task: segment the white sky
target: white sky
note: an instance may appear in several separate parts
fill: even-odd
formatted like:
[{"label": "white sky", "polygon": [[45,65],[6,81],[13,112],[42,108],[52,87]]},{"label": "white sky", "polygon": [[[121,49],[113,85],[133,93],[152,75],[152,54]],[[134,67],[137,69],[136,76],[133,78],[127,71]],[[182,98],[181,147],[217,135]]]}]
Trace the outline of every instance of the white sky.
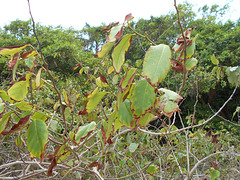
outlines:
[{"label": "white sky", "polygon": [[[116,0],[118,1],[110,0],[30,0],[32,12],[35,22],[39,22],[43,25],[51,25],[55,26],[60,25],[67,28],[71,26],[75,28],[80,30],[84,26],[86,22],[93,26],[97,26],[104,22],[108,24],[111,22],[118,21],[122,22],[126,14],[130,13],[134,16],[134,20],[141,18],[149,19],[151,15],[158,16],[169,13],[171,11],[175,11],[173,4],[173,0]],[[0,27],[2,27],[17,19],[24,20],[30,19],[27,0],[1,0],[0,13]],[[231,7],[230,11],[227,15],[226,19],[237,20],[240,16],[240,0],[187,0],[192,4],[193,4],[196,10],[206,4],[210,5],[215,4],[223,5],[229,1]],[[177,3],[181,3],[185,0],[177,0]]]}]

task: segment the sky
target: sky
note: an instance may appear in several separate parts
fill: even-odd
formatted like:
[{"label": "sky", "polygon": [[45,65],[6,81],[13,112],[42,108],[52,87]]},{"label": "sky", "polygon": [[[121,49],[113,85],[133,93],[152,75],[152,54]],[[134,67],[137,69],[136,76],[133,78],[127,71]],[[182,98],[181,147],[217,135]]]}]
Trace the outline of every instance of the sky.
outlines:
[{"label": "sky", "polygon": [[[60,25],[66,28],[72,27],[79,30],[87,23],[93,26],[97,26],[103,23],[108,24],[112,22],[123,22],[125,15],[132,13],[135,21],[141,18],[148,19],[152,16],[159,16],[175,11],[173,4],[173,0],[117,0],[119,1],[111,0],[30,0],[31,9],[35,22],[39,22],[43,25],[49,25],[56,26]],[[29,20],[30,18],[27,0],[1,0],[0,19],[0,27],[2,27],[17,19],[24,20]],[[240,16],[240,0],[188,0],[189,3],[193,4],[196,11],[201,7],[206,4],[210,6],[213,4],[218,4],[222,6],[228,2],[230,2],[230,10],[225,19],[237,20]],[[177,0],[177,4],[181,3],[185,0]]]}]

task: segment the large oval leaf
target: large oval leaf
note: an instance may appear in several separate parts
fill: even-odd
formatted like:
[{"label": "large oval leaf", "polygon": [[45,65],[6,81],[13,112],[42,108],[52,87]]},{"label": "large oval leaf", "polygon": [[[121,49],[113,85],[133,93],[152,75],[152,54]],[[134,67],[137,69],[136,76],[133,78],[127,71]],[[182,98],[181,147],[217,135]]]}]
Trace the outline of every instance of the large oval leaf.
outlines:
[{"label": "large oval leaf", "polygon": [[131,44],[132,40],[132,34],[127,34],[129,35],[125,35],[122,39],[117,45],[114,49],[112,54],[113,66],[117,73],[120,73],[121,70],[125,60],[125,55],[129,48]]},{"label": "large oval leaf", "polygon": [[44,121],[37,119],[35,120],[33,120],[28,129],[27,134],[27,146],[31,153],[36,157],[40,158],[45,151],[45,148],[44,148],[47,142],[48,138],[48,132],[47,127]]},{"label": "large oval leaf", "polygon": [[156,46],[151,46],[147,52],[144,59],[143,68],[143,74],[148,81],[153,85],[156,86],[165,79],[170,69],[171,65],[170,59],[171,57],[171,51],[168,45],[161,44]]},{"label": "large oval leaf", "polygon": [[141,115],[145,114],[146,111],[151,109],[154,107],[155,99],[155,94],[154,89],[144,78],[136,83],[135,87],[133,90],[132,95],[130,100],[131,102],[131,108],[136,118],[140,117]]}]

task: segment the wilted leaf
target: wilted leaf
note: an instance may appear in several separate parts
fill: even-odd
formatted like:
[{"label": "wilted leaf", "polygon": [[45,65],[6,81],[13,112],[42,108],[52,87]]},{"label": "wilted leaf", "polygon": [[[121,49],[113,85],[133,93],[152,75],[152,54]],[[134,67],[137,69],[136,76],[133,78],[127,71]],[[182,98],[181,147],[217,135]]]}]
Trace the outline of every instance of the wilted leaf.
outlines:
[{"label": "wilted leaf", "polygon": [[27,74],[25,77],[25,80],[17,82],[10,87],[7,92],[9,96],[13,99],[17,101],[22,101],[24,99],[28,92],[29,82],[30,77],[32,76],[31,74]]},{"label": "wilted leaf", "polygon": [[26,125],[27,122],[29,121],[30,115],[28,115],[20,119],[18,123],[13,125],[11,129],[8,131],[6,130],[2,131],[2,135],[7,135],[15,132],[19,130]]},{"label": "wilted leaf", "polygon": [[112,42],[114,42],[120,38],[123,32],[122,33],[123,28],[121,24],[119,24],[111,28],[111,30],[108,37],[107,41]]},{"label": "wilted leaf", "polygon": [[113,66],[118,74],[121,70],[125,60],[125,55],[129,48],[131,44],[132,40],[132,34],[127,34],[129,35],[125,35],[117,45],[114,49],[112,53],[112,56]]},{"label": "wilted leaf", "polygon": [[130,102],[127,98],[120,106],[118,114],[119,120],[122,124],[128,127],[131,127],[131,123],[133,118],[131,117],[133,116],[130,108]]},{"label": "wilted leaf", "polygon": [[78,143],[83,139],[87,137],[94,129],[95,131],[96,125],[96,124],[94,121],[89,124],[82,126],[80,126],[75,136],[75,139],[77,143]]},{"label": "wilted leaf", "polygon": [[131,104],[131,108],[133,113],[136,117],[137,118],[146,113],[148,110],[153,109],[155,101],[155,95],[154,88],[144,79],[142,79],[137,82],[134,89],[133,88],[131,99],[130,98]]},{"label": "wilted leaf", "polygon": [[79,111],[79,115],[83,115],[87,114],[91,112],[96,108],[98,104],[101,100],[107,93],[108,92],[98,92],[98,88],[96,88],[92,93],[87,96],[88,100],[88,101],[85,105],[85,107],[83,111]]},{"label": "wilted leaf", "polygon": [[6,47],[0,48],[0,55],[4,55],[8,56],[9,55],[13,55],[19,52],[23,49],[29,45],[27,44],[28,45],[14,46],[10,47]]},{"label": "wilted leaf", "polygon": [[177,62],[173,60],[171,60],[172,68],[174,70],[178,71],[179,72],[183,72],[183,66]]},{"label": "wilted leaf", "polygon": [[161,82],[164,80],[167,75],[169,70],[170,70],[171,66],[170,57],[171,59],[171,52],[169,46],[162,44],[155,46],[151,46],[145,55],[144,61],[143,64],[143,74],[148,81],[153,85],[156,86]]},{"label": "wilted leaf", "polygon": [[109,86],[107,81],[105,77],[99,72],[99,76],[100,75],[96,80],[96,83],[98,87],[108,87]]},{"label": "wilted leaf", "polygon": [[35,90],[39,89],[41,84],[41,73],[42,69],[41,67],[38,71],[38,72],[35,79]]},{"label": "wilted leaf", "polygon": [[134,18],[132,15],[132,13],[130,13],[125,16],[125,20],[124,23],[126,23],[130,21]]},{"label": "wilted leaf", "polygon": [[8,67],[9,69],[13,69],[15,65],[16,65],[19,58],[20,53],[17,53],[12,56],[11,57],[8,62]]},{"label": "wilted leaf", "polygon": [[119,86],[122,93],[127,90],[130,85],[133,81],[135,77],[137,69],[136,68],[132,68],[128,70],[123,78],[120,83]]},{"label": "wilted leaf", "polygon": [[176,112],[180,110],[177,103],[182,99],[182,97],[176,93],[170,90],[164,88],[160,88],[159,91],[164,93],[164,94],[160,96],[160,108],[162,112],[165,116],[170,117],[172,116],[174,112]]},{"label": "wilted leaf", "polygon": [[42,154],[46,153],[45,152],[45,148],[44,148],[47,142],[48,138],[48,132],[47,127],[44,121],[37,119],[35,120],[33,120],[30,125],[27,132],[27,146],[30,151],[31,152],[33,156],[40,158]]},{"label": "wilted leaf", "polygon": [[28,51],[27,52],[22,54],[21,57],[22,59],[26,59],[32,57],[39,55],[38,54],[36,51],[32,50]]}]

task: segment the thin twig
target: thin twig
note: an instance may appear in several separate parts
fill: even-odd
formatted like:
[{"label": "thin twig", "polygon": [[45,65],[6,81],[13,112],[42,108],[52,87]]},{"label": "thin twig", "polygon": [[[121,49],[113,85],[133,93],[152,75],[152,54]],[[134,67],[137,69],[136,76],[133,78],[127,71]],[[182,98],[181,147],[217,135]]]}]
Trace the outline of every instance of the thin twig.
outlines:
[{"label": "thin twig", "polygon": [[33,24],[33,32],[37,40],[39,48],[41,60],[44,62],[45,69],[48,74],[50,77],[52,81],[53,85],[53,86],[55,90],[58,95],[58,97],[61,109],[61,113],[62,115],[65,128],[64,129],[63,136],[62,134],[63,139],[66,139],[65,136],[67,133],[67,126],[65,118],[64,109],[64,104],[63,106],[61,95],[59,91],[56,86],[56,84],[54,78],[50,72],[48,68],[48,65],[43,56],[41,45],[40,41],[39,40],[36,32],[35,23],[34,19],[32,15],[30,3],[30,0],[28,0],[28,3],[29,11]]}]

